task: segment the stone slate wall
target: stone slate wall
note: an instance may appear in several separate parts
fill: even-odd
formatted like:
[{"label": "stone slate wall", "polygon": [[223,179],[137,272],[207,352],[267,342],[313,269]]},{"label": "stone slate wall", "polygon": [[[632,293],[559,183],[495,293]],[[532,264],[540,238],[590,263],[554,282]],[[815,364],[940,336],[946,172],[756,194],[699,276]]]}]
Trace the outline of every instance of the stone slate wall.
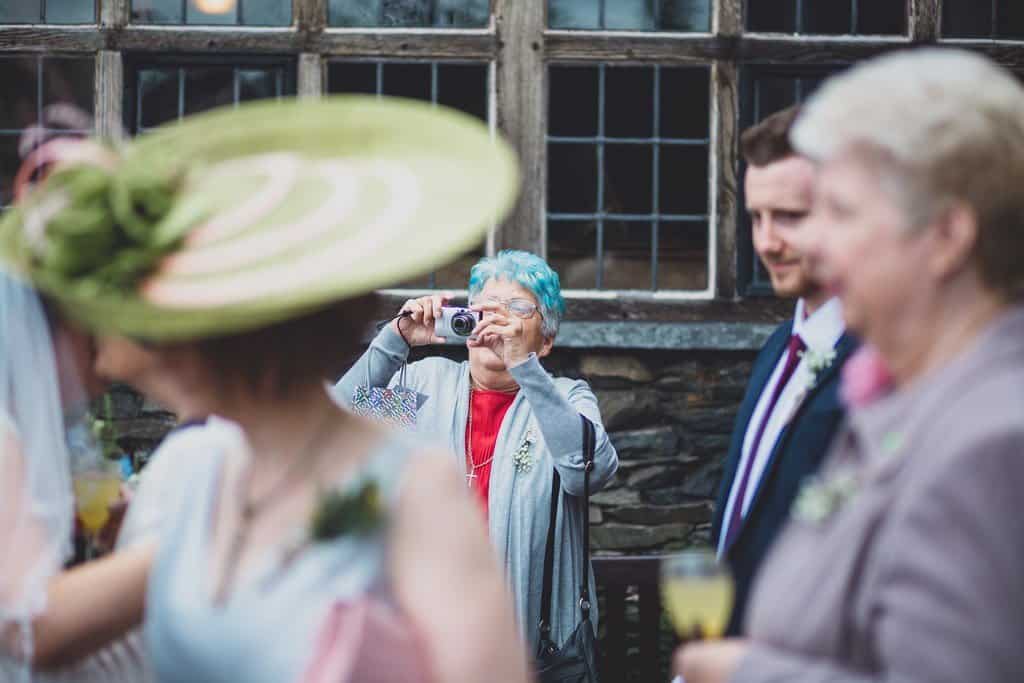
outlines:
[{"label": "stone slate wall", "polygon": [[609,487],[591,497],[592,540],[597,554],[640,554],[660,552],[708,543],[712,507],[738,406],[742,398],[753,358],[753,353],[693,352],[600,352],[557,352],[547,365],[552,372],[589,380],[599,399],[603,419],[620,456],[620,471]]},{"label": "stone slate wall", "polygon": [[[708,541],[712,504],[738,405],[742,398],[754,354],[750,352],[585,351],[557,349],[544,363],[552,373],[589,380],[598,396],[604,421],[618,450],[621,463],[618,475],[609,487],[593,496],[591,508],[592,538],[596,554],[627,555],[663,552]],[[100,410],[111,412],[111,437],[142,464],[174,422],[174,416],[124,387],[115,387]],[[449,351],[445,354],[458,359],[465,351]]]}]

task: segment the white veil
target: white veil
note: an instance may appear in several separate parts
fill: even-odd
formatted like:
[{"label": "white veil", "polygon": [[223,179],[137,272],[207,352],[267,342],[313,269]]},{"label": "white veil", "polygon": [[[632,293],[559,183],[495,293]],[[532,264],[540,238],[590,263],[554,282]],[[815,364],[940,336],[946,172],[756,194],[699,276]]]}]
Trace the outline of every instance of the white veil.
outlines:
[{"label": "white veil", "polygon": [[0,680],[29,681],[31,676],[27,662],[32,652],[31,619],[45,609],[48,579],[61,570],[72,549],[73,499],[66,425],[63,412],[54,341],[39,296],[31,289],[0,269]]}]

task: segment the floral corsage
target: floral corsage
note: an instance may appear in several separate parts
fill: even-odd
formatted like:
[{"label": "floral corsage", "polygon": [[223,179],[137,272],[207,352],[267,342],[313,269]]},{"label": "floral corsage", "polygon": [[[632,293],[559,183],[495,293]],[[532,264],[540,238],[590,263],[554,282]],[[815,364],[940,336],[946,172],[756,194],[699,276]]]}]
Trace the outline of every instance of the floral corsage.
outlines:
[{"label": "floral corsage", "polygon": [[836,357],[836,353],[834,349],[830,349],[824,352],[817,351],[810,348],[800,352],[799,356],[806,364],[807,373],[805,390],[810,390],[815,386],[821,373],[828,369],[833,363]]},{"label": "floral corsage", "polygon": [[374,480],[368,480],[355,490],[346,492],[335,490],[326,491],[320,495],[308,529],[309,539],[313,542],[326,542],[345,535],[364,536],[371,534],[383,525],[384,513],[379,484]]},{"label": "floral corsage", "polygon": [[517,450],[513,455],[513,460],[517,473],[527,473],[532,469],[533,463],[532,449],[536,441],[533,430],[529,429],[523,441]]}]

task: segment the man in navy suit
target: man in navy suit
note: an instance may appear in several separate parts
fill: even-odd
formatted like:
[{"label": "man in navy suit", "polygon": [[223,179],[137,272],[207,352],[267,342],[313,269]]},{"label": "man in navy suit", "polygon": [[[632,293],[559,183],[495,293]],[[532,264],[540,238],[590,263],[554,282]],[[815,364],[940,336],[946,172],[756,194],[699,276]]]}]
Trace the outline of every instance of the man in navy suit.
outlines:
[{"label": "man in navy suit", "polygon": [[788,141],[788,133],[799,112],[794,107],[772,115],[743,133],[740,146],[748,166],[745,181],[746,206],[752,220],[754,248],[769,274],[776,296],[796,299],[794,318],[780,325],[760,351],[735,424],[716,507],[712,534],[718,553],[732,569],[736,588],[734,610],[726,632],[731,636],[741,634],[747,598],[758,567],[789,516],[789,511],[804,479],[818,468],[844,415],[838,395],[839,369],[857,344],[845,332],[840,303],[814,281],[798,247],[805,218],[811,208],[816,170],[810,161],[795,154]]}]

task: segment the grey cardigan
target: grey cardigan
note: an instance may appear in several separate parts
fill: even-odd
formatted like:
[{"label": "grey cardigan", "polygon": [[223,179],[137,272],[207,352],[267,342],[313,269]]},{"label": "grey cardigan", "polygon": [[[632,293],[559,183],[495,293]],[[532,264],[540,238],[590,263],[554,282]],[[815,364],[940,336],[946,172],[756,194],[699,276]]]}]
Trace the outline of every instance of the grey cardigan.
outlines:
[{"label": "grey cardigan", "polygon": [[[521,629],[533,652],[537,646],[544,554],[549,518],[553,469],[559,472],[562,489],[555,534],[552,610],[552,638],[560,645],[578,623],[584,510],[579,500],[584,484],[580,413],[594,423],[596,430],[595,465],[590,477],[591,493],[600,490],[618,469],[618,457],[602,425],[596,398],[585,381],[550,377],[535,356],[510,371],[521,389],[505,418],[498,436],[489,487],[489,534],[502,561],[513,590]],[[461,472],[466,468],[465,436],[469,401],[469,363],[434,357],[408,365],[404,384],[422,395],[417,417],[417,432],[451,451]],[[372,386],[395,386],[409,350],[404,341],[388,326],[379,333],[368,349],[333,389],[337,400],[349,405],[356,387],[369,381]],[[530,434],[535,442],[528,450],[533,463],[528,472],[516,466],[513,458]],[[594,596],[594,578],[587,559],[590,593]],[[592,621],[597,626],[596,600],[592,601]]]},{"label": "grey cardigan", "polygon": [[762,569],[748,613],[748,629],[754,645],[732,680],[743,683],[873,683],[885,681],[941,683],[1008,683],[1024,680],[1024,516],[1019,505],[1024,487],[1024,308],[1015,308],[990,327],[957,359],[899,392],[850,414],[847,427],[836,439],[824,475],[855,482],[845,505],[818,507],[816,513],[795,516]]}]

